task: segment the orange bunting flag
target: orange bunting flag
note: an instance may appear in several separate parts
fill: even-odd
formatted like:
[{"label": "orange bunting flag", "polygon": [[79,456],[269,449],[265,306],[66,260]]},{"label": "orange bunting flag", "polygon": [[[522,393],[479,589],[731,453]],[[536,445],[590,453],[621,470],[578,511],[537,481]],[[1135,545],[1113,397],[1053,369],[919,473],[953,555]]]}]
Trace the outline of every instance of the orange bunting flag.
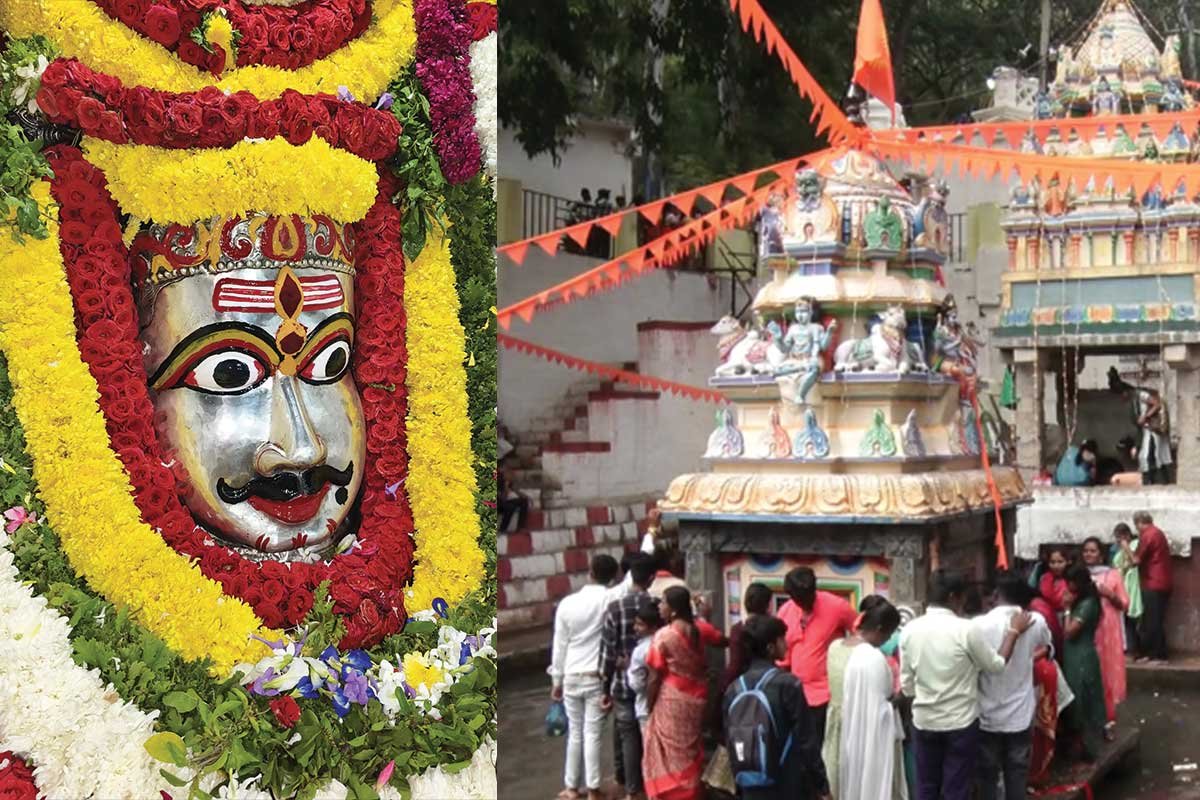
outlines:
[{"label": "orange bunting flag", "polygon": [[892,119],[894,124],[895,90],[889,44],[880,0],[863,0],[858,26],[853,81],[870,94],[882,101],[892,113]]},{"label": "orange bunting flag", "polygon": [[614,237],[618,235],[623,223],[624,219],[623,215],[618,214],[602,219],[596,223],[609,234]]},{"label": "orange bunting flag", "polygon": [[728,400],[720,393],[712,390],[618,369],[605,364],[583,359],[501,333],[497,337],[498,344],[506,348],[537,357],[549,362],[559,364],[575,370],[603,376],[617,383],[627,384],[653,390],[664,391],[694,400],[724,405]]}]

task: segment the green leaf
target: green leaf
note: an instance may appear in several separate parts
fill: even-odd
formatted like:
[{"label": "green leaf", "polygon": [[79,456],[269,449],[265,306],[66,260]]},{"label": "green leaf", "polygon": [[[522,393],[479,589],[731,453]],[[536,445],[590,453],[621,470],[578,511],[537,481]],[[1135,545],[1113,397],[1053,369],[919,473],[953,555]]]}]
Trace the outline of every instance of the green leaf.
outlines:
[{"label": "green leaf", "polygon": [[198,698],[188,692],[174,691],[165,695],[163,699],[163,704],[169,707],[173,708],[182,713],[186,713],[193,710],[197,707]]},{"label": "green leaf", "polygon": [[158,761],[174,764],[181,767],[186,766],[186,746],[182,738],[176,734],[168,731],[164,731],[155,734],[148,738],[144,744],[146,751]]},{"label": "green leaf", "polygon": [[164,769],[160,769],[159,772],[170,784],[176,787],[185,787],[189,782],[183,779]]}]

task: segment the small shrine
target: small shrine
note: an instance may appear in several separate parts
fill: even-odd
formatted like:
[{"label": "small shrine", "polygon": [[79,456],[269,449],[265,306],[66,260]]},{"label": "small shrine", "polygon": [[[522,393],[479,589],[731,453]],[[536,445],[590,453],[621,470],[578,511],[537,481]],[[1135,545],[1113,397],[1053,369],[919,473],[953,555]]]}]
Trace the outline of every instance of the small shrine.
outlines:
[{"label": "small shrine", "polygon": [[798,171],[789,197],[773,196],[761,218],[759,264],[769,275],[753,302],[750,325],[727,316],[715,325],[722,360],[709,384],[727,397],[703,455],[708,471],[676,477],[661,504],[666,519],[677,521],[691,584],[712,591],[728,625],[736,620],[741,587],[753,579],[777,585],[791,565],[812,563],[824,588],[849,594],[877,592],[914,609],[924,602],[927,574],[940,566],[954,566],[984,579],[1011,542],[1015,507],[1029,496],[1015,468],[982,466],[996,439],[978,417],[975,363],[977,343],[959,317],[940,275],[949,251],[944,185],[914,173],[897,180],[883,163],[858,149],[842,148]]},{"label": "small shrine", "polygon": [[[1200,196],[1179,186],[1151,184],[1134,191],[1116,191],[1112,181],[1050,179],[1015,186],[1001,222],[1010,257],[1001,281],[1002,310],[992,340],[1011,370],[1016,406],[1016,463],[1034,486],[1035,502],[1018,517],[1017,556],[1035,559],[1041,546],[1053,542],[1078,542],[1091,535],[1110,536],[1113,525],[1140,508],[1153,508],[1163,529],[1172,531],[1174,552],[1187,556],[1198,516],[1190,511],[1200,499],[1200,420],[1196,404],[1200,389],[1200,327],[1197,323],[1200,279]],[[1197,161],[1197,132],[1173,121],[1157,122],[1153,112],[1192,109],[1195,101],[1182,90],[1175,36],[1158,49],[1140,20],[1136,8],[1124,0],[1106,0],[1078,48],[1061,48],[1057,76],[1048,98],[1055,108],[1041,117],[1088,116],[1087,124],[1067,120],[1026,136],[1022,149],[1063,157],[1066,170],[1072,157],[1177,164]],[[1069,449],[1094,440],[1101,465],[1089,486],[1052,485],[1057,465]],[[1106,115],[1146,112],[1142,121],[1104,124]]]}]

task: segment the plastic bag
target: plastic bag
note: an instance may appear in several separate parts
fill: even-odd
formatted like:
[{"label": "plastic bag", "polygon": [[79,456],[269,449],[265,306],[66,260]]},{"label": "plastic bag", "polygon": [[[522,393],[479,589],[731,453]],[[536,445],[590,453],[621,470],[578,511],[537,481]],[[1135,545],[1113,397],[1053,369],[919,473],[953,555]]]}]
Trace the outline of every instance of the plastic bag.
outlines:
[{"label": "plastic bag", "polygon": [[561,736],[565,734],[567,729],[567,719],[564,704],[560,701],[556,701],[551,704],[545,717],[546,731],[547,736]]}]

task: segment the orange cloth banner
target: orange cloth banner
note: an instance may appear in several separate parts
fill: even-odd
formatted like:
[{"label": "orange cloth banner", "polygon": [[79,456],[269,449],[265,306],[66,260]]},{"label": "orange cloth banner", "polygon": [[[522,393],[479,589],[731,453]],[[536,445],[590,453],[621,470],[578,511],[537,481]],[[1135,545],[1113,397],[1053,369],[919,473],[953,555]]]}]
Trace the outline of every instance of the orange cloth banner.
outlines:
[{"label": "orange cloth banner", "polygon": [[497,315],[500,327],[508,330],[514,317],[529,322],[536,312],[552,305],[572,302],[575,297],[611,289],[648,269],[670,266],[702,246],[711,243],[720,231],[744,225],[772,192],[790,193],[794,177],[787,175],[699,218],[690,221],[640,246],[635,250],[501,309]]},{"label": "orange cloth banner", "polygon": [[724,395],[712,390],[622,370],[600,363],[583,359],[499,332],[496,339],[501,346],[566,366],[567,368],[602,376],[617,382],[639,386],[652,391],[662,391],[700,401],[723,404],[728,402]]},{"label": "orange cloth banner", "polygon": [[887,32],[880,0],[863,0],[858,25],[853,80],[866,91],[886,104],[894,124],[895,91],[892,65]]},{"label": "orange cloth banner", "polygon": [[731,8],[738,13],[743,30],[750,32],[758,42],[764,44],[768,52],[776,54],[803,97],[813,103],[814,109],[811,120],[815,122],[818,135],[828,132],[830,143],[839,144],[860,139],[864,132],[852,124],[841,110],[810,73],[756,0],[729,0]]},{"label": "orange cloth banner", "polygon": [[1169,195],[1182,184],[1190,188],[1190,194],[1200,190],[1200,173],[1194,164],[1128,162],[1118,159],[1083,158],[1041,155],[958,145],[921,142],[900,142],[872,139],[866,147],[880,157],[904,161],[928,168],[935,167],[940,159],[947,171],[954,169],[963,174],[989,179],[995,177],[1006,179],[1015,173],[1023,183],[1038,178],[1042,186],[1047,186],[1051,178],[1058,178],[1065,187],[1073,182],[1077,190],[1082,190],[1092,177],[1100,186],[1111,177],[1116,192],[1131,190],[1139,197],[1152,187],[1160,184]]},{"label": "orange cloth banner", "polygon": [[996,531],[994,543],[997,551],[997,569],[1003,571],[1009,569],[1009,564],[1002,515],[1002,496],[996,483],[991,467],[986,438],[982,427],[981,412],[976,391],[972,388],[970,392],[970,400],[974,413],[974,422],[980,447],[981,461],[990,495],[993,502],[995,519]]},{"label": "orange cloth banner", "polygon": [[1115,137],[1118,126],[1122,126],[1135,141],[1143,125],[1147,125],[1159,141],[1165,138],[1175,124],[1180,124],[1190,137],[1200,121],[1200,107],[1186,111],[1149,114],[1132,114],[1009,122],[942,125],[871,131],[871,138],[875,140],[940,142],[972,147],[978,136],[987,146],[1002,147],[999,137],[1003,133],[1003,141],[1012,149],[1019,149],[1028,133],[1032,133],[1044,148],[1052,131],[1057,131],[1061,141],[1060,148],[1065,148],[1072,133],[1090,143],[1102,129],[1110,142]]},{"label": "orange cloth banner", "polygon": [[727,178],[638,206],[620,210],[610,214],[515,242],[497,248],[498,253],[507,257],[519,264],[523,262],[530,245],[535,244],[549,254],[555,254],[564,236],[568,236],[581,246],[585,245],[592,230],[599,227],[615,237],[626,218],[633,214],[639,214],[655,225],[660,224],[666,204],[672,204],[685,214],[690,214],[698,197],[703,197],[716,206],[720,206],[729,188],[736,188],[744,193],[749,191],[741,187],[746,186],[752,187],[761,176],[772,173],[782,176],[791,175],[802,161],[814,158],[817,154],[803,158],[792,158],[770,166]]}]

